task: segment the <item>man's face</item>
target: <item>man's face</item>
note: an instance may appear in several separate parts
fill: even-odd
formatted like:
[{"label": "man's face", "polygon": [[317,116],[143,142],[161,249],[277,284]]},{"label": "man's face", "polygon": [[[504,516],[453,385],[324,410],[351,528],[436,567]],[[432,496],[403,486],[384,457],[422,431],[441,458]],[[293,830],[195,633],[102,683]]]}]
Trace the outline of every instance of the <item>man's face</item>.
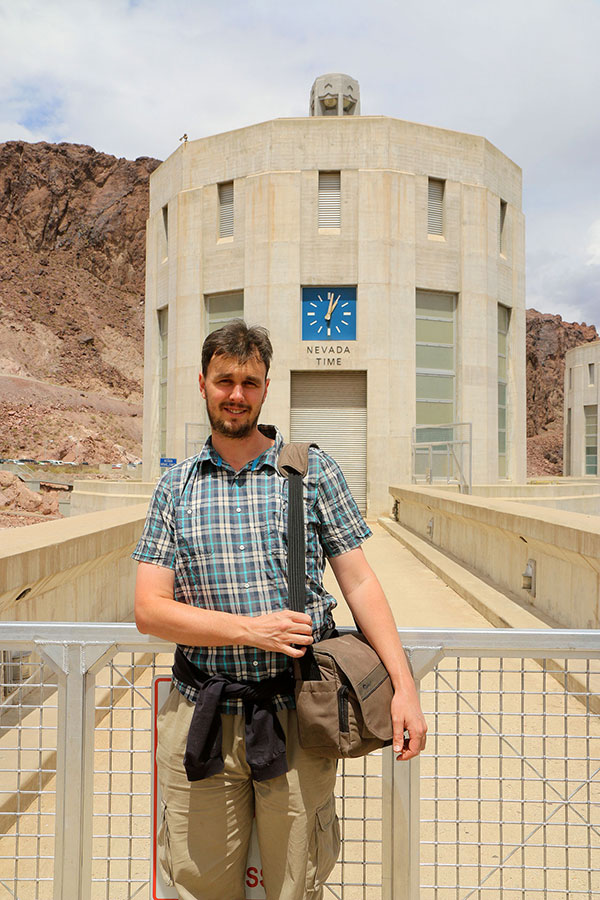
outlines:
[{"label": "man's face", "polygon": [[259,357],[253,357],[242,365],[233,357],[219,355],[212,358],[207,369],[206,376],[200,374],[199,380],[201,393],[206,401],[208,414],[213,432],[232,438],[243,438],[250,434],[256,426],[261,409],[267,394],[269,381],[266,377],[266,367]]}]

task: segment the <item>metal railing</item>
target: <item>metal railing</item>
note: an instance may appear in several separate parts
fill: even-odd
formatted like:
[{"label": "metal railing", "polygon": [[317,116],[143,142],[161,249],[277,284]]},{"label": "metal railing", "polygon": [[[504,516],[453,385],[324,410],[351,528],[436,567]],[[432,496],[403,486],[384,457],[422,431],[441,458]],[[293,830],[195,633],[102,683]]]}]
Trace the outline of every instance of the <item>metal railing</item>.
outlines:
[{"label": "metal railing", "polygon": [[[337,793],[343,840],[342,855],[328,882],[326,896],[347,900],[469,900],[473,898],[588,898],[600,893],[600,631],[505,630],[400,630],[400,636],[410,655],[429,729],[427,749],[409,764],[396,763],[389,750],[340,765]],[[1,640],[5,686],[0,707],[0,897],[21,900],[127,900],[148,896],[151,829],[151,683],[154,675],[169,673],[170,646],[125,624],[3,623]]]},{"label": "metal railing", "polygon": [[437,481],[457,485],[462,493],[471,493],[472,487],[472,422],[459,422],[442,425],[421,425],[412,427],[412,483],[423,483],[432,484]]}]

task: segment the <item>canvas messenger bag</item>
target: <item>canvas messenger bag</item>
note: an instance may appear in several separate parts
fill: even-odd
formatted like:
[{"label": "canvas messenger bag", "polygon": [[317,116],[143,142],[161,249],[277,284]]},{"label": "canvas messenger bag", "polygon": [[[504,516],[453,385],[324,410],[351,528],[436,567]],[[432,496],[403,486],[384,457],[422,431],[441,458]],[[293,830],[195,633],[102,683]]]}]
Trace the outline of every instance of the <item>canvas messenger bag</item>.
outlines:
[{"label": "canvas messenger bag", "polygon": [[[310,646],[302,658],[294,661],[296,703],[300,744],[306,750],[317,755],[332,758],[358,757],[392,743],[393,732],[391,717],[392,685],[388,674],[377,654],[362,634],[356,632],[339,635],[334,630],[333,635]],[[308,449],[315,444],[292,443],[283,446],[279,455],[279,471],[289,480],[288,526],[288,556],[289,604],[291,609],[304,613],[306,597],[304,511],[302,491],[302,479],[308,469]]]}]

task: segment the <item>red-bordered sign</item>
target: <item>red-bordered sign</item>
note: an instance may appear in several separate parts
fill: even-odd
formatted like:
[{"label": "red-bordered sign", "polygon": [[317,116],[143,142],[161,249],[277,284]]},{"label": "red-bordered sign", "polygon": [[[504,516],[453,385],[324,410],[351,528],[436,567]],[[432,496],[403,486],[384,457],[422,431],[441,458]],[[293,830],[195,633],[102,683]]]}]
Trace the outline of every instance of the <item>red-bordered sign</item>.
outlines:
[{"label": "red-bordered sign", "polygon": [[[157,776],[156,754],[157,744],[157,715],[168,696],[171,684],[171,676],[155,676],[152,685],[152,770],[151,775],[152,797],[152,847],[151,870],[151,900],[179,900],[175,887],[164,884],[158,864],[157,853],[157,836],[160,825],[160,812],[161,804],[160,787]],[[249,848],[245,882],[246,888],[246,900],[267,900],[264,889],[256,829],[255,823],[252,830]]]}]

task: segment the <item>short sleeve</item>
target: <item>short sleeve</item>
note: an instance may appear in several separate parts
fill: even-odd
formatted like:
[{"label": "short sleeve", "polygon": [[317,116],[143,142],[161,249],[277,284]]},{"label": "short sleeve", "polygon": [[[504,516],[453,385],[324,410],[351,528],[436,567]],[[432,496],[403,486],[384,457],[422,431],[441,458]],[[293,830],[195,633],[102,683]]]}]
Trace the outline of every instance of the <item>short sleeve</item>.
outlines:
[{"label": "short sleeve", "polygon": [[152,563],[171,568],[175,568],[174,513],[171,483],[171,473],[165,473],[156,486],[149,507],[142,535],[131,557],[137,561]]},{"label": "short sleeve", "polygon": [[319,451],[319,469],[316,511],[321,525],[321,540],[326,557],[334,557],[353,549],[363,543],[372,533],[362,516],[352,495],[340,467],[331,456]]}]

